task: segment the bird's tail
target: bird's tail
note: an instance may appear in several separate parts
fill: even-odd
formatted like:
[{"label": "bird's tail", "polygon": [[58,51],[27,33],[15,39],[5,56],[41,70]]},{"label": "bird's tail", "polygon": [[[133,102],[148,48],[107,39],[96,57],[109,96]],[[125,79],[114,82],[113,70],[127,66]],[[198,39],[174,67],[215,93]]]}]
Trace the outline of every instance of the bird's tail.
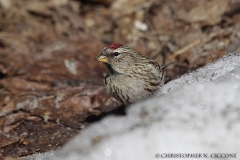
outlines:
[{"label": "bird's tail", "polygon": [[162,66],[161,67],[162,70],[171,65],[172,64],[176,63],[175,62],[171,62],[167,64]]}]

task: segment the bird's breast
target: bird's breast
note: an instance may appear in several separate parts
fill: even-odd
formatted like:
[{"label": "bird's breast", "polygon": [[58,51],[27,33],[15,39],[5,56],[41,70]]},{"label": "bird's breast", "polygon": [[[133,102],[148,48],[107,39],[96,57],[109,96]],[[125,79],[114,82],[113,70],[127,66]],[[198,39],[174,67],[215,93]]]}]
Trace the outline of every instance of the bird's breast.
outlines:
[{"label": "bird's breast", "polygon": [[[148,84],[144,79],[128,76],[114,75],[110,75],[108,76],[107,76],[105,81],[106,83],[106,87],[108,92],[118,100],[123,103],[126,104],[131,104],[137,101],[145,99],[151,95],[152,95],[155,90],[152,89],[152,87],[149,91]],[[158,87],[159,86],[155,86],[157,90]]]}]

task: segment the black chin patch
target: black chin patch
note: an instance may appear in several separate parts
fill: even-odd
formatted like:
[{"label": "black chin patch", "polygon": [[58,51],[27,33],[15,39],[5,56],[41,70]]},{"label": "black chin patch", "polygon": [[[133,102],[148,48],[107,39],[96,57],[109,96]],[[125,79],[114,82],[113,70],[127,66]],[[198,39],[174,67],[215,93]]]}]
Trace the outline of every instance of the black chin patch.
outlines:
[{"label": "black chin patch", "polygon": [[118,72],[114,70],[110,64],[106,64],[107,67],[112,74],[118,74]]}]

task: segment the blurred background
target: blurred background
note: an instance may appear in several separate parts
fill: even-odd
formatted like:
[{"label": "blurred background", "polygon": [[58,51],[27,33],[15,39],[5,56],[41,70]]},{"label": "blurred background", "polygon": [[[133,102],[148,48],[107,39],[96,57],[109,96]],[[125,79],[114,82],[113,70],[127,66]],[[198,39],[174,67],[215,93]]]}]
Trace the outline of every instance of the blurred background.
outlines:
[{"label": "blurred background", "polygon": [[176,62],[165,70],[166,82],[179,77],[183,74],[193,71],[212,62],[228,53],[240,50],[240,0],[130,0],[0,0],[0,158],[17,157],[59,149],[71,138],[89,125],[115,110],[121,105],[108,95],[105,90],[103,81],[107,71],[104,65],[94,61],[95,57],[100,54],[103,48],[110,43],[120,43],[131,46],[141,53],[163,65],[172,62]]}]

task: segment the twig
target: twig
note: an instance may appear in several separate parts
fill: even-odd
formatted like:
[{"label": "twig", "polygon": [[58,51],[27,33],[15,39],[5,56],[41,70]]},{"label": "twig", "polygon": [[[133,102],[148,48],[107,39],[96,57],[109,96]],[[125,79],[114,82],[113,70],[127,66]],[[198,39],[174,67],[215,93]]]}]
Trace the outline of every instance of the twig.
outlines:
[{"label": "twig", "polygon": [[211,33],[208,37],[197,39],[191,43],[178,50],[174,53],[174,56],[180,55],[181,54],[196,46],[200,44],[202,45],[209,41],[215,37],[219,35],[224,33],[224,30],[220,30],[220,31],[213,33]]}]

